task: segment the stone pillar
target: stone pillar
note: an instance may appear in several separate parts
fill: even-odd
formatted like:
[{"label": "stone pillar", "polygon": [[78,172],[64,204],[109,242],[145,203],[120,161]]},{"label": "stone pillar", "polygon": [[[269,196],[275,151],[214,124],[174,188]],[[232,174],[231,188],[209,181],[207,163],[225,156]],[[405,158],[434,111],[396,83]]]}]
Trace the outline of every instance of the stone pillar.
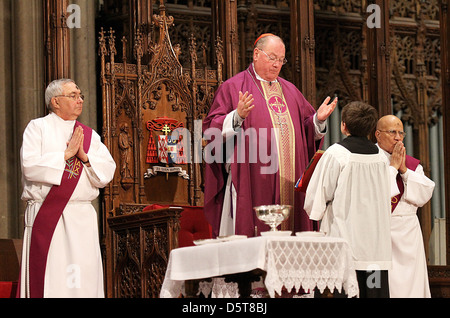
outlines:
[{"label": "stone pillar", "polygon": [[97,52],[96,49],[96,42],[97,36],[95,26],[96,2],[91,0],[74,0],[70,2],[79,6],[80,10],[81,23],[80,28],[70,28],[70,58],[71,56],[70,71],[71,77],[78,85],[85,96],[84,108],[79,120],[97,131],[101,135],[97,128],[97,117],[98,109],[101,109],[101,104],[97,106],[97,96],[96,92],[97,88],[96,63]]},{"label": "stone pillar", "polygon": [[[102,132],[97,129],[98,125],[98,121],[97,114],[101,112],[102,105],[97,103],[97,81],[96,58],[97,54],[96,47],[96,42],[97,36],[95,27],[96,1],[88,0],[72,0],[71,4],[79,5],[81,22],[80,28],[70,28],[70,70],[71,78],[75,81],[82,91],[85,96],[85,100],[83,104],[83,111],[78,120],[96,131],[101,136]],[[98,197],[93,203],[96,210],[100,213],[100,205]]]},{"label": "stone pillar", "polygon": [[63,78],[70,78],[70,47],[69,30],[67,26],[67,19],[69,15],[67,9],[69,4],[69,0],[44,0],[43,15],[44,13],[44,29],[45,51],[45,83],[47,84],[56,79]]},{"label": "stone pillar", "polygon": [[3,71],[0,75],[0,97],[3,102],[0,105],[0,191],[2,195],[0,201],[0,238],[15,238],[20,237],[23,231],[23,215],[25,206],[20,199],[22,188],[19,150],[22,144],[23,131],[31,119],[42,116],[44,100],[43,39],[43,9],[41,0],[0,0],[0,43],[2,43],[0,50],[0,67]]}]

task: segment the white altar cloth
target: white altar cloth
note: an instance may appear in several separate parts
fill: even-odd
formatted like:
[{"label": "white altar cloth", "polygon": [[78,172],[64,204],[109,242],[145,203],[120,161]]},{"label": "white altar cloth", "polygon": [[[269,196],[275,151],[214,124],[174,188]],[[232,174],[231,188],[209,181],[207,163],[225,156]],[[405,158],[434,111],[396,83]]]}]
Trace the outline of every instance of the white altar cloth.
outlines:
[{"label": "white altar cloth", "polygon": [[295,287],[297,291],[301,287],[305,290],[313,290],[316,286],[322,293],[327,286],[331,290],[343,288],[349,297],[357,296],[359,291],[350,248],[345,240],[339,238],[306,236],[297,237],[293,236],[266,236],[245,239],[214,243],[175,249],[171,251],[165,277],[160,294],[160,298],[170,298],[179,297],[183,291],[185,280],[203,279],[218,277],[225,275],[251,271],[255,269],[263,269],[266,273],[265,286],[270,296],[274,298],[276,292],[279,296],[284,286],[289,292]]}]

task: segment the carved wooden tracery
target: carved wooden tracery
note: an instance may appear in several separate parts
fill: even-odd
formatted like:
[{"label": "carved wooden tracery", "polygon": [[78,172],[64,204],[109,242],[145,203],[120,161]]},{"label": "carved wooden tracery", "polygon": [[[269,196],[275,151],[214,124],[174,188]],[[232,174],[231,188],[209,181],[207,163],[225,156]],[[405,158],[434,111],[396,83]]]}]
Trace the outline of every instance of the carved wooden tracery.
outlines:
[{"label": "carved wooden tracery", "polygon": [[[143,224],[136,222],[145,206],[152,203],[176,205],[203,205],[201,162],[195,162],[189,157],[171,162],[158,160],[158,141],[168,137],[177,128],[186,128],[192,138],[175,140],[178,144],[177,155],[193,154],[194,141],[194,130],[199,128],[195,120],[203,118],[206,114],[215,90],[222,81],[222,43],[219,37],[213,51],[218,62],[216,70],[206,67],[206,63],[198,63],[197,51],[203,52],[203,59],[207,58],[204,44],[198,47],[194,35],[190,36],[187,52],[182,52],[179,45],[172,45],[169,35],[169,29],[173,24],[173,17],[167,16],[164,4],[161,0],[160,13],[153,15],[153,27],[160,31],[154,36],[137,28],[133,39],[121,38],[122,57],[117,57],[115,29],[100,30],[99,43],[103,113],[103,137],[118,165],[117,173],[104,194],[105,216],[104,221],[107,285],[108,295],[116,297],[157,297],[164,275],[170,249],[177,247],[176,234],[179,214],[168,211],[163,222],[154,216],[161,212],[144,214],[149,215]],[[180,55],[188,53],[189,68],[183,68],[180,62]],[[127,46],[133,42],[132,50]]]}]

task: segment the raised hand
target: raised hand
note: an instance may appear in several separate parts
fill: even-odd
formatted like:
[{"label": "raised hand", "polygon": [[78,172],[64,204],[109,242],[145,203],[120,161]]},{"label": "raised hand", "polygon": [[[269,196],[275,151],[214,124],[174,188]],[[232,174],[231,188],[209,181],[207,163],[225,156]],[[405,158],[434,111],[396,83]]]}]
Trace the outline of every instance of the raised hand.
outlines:
[{"label": "raised hand", "polygon": [[317,119],[320,121],[325,121],[331,114],[334,110],[337,104],[338,98],[336,97],[329,105],[328,102],[329,102],[331,98],[328,96],[321,105],[317,111]]},{"label": "raised hand", "polygon": [[239,94],[239,101],[237,106],[237,110],[238,114],[241,118],[245,118],[249,115],[250,111],[256,106],[252,104],[254,100],[252,94],[249,94],[247,90],[244,94],[240,91]]}]

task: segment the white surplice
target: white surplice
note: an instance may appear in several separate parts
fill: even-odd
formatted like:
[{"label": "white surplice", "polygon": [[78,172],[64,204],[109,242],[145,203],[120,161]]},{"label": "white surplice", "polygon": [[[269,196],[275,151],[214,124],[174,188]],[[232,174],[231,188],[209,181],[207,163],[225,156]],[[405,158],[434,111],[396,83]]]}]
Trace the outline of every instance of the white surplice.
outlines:
[{"label": "white surplice", "polygon": [[308,186],[305,199],[305,210],[312,220],[322,220],[320,229],[328,236],[345,238],[351,247],[356,270],[388,270],[391,264],[390,207],[391,190],[389,179],[389,169],[383,154],[377,154],[365,155],[353,153],[337,143],[328,148],[322,156],[315,169]]},{"label": "white surplice", "polygon": [[[405,188],[404,193],[395,209],[392,213],[391,225],[392,245],[392,268],[389,272],[389,282],[390,296],[393,298],[427,298],[431,297],[428,278],[427,266],[422,233],[419,221],[416,214],[418,208],[423,206],[431,199],[435,184],[432,180],[425,176],[422,165],[418,165],[415,171],[408,169],[406,173],[401,175]],[[398,171],[394,168],[390,166],[390,173],[391,183],[396,183],[396,178]],[[390,154],[382,150],[388,160],[390,160]]]},{"label": "white surplice", "polygon": [[[91,145],[88,154],[91,167],[84,166],[80,179],[55,229],[49,249],[45,274],[44,289],[44,297],[86,297],[90,298],[99,297],[104,297],[102,261],[100,250],[97,214],[91,203],[99,195],[99,188],[105,187],[113,178],[116,166],[114,160],[96,132],[92,131]],[[25,216],[24,242],[22,256],[20,297],[29,297],[28,270],[29,251],[33,222],[43,202],[53,185],[59,185],[65,168],[64,152],[73,133],[75,120],[65,121],[52,112],[48,115],[31,121],[24,131],[21,158],[24,190],[22,196],[22,200],[27,201]]]}]

